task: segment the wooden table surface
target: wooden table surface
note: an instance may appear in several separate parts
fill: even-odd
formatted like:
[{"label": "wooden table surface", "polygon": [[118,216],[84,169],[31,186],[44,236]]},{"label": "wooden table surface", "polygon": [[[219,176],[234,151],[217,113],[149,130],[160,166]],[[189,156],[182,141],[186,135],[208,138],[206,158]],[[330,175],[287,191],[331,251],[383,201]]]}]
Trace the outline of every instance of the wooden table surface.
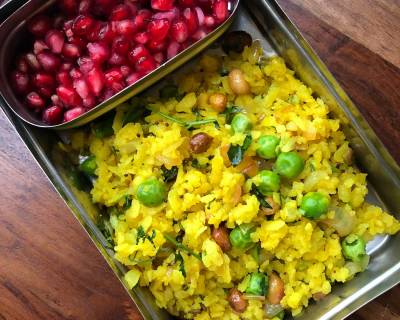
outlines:
[{"label": "wooden table surface", "polygon": [[[0,115],[0,320],[94,319],[115,320],[140,319],[132,302],[102,257],[61,199],[56,193],[4,116]],[[278,0],[285,10],[333,73],[376,131],[396,160],[400,161],[400,34],[400,0]],[[400,305],[398,301],[400,285],[367,305],[353,315],[349,319],[389,320],[400,319]]]}]

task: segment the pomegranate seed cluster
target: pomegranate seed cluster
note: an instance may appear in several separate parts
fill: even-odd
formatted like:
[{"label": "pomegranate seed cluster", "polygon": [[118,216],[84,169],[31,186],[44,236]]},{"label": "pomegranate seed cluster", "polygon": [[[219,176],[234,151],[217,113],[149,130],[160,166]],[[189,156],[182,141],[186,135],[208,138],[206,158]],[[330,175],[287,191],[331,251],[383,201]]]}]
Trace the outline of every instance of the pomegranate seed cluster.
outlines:
[{"label": "pomegranate seed cluster", "polygon": [[57,13],[49,13],[36,16],[27,22],[28,31],[33,35],[32,50],[18,57],[11,75],[11,83],[16,94],[24,100],[26,107],[41,115],[43,121],[50,125],[71,121],[128,86],[134,83],[195,42],[201,39],[227,19],[229,15],[228,0],[127,0],[123,2],[112,0],[59,0]]}]

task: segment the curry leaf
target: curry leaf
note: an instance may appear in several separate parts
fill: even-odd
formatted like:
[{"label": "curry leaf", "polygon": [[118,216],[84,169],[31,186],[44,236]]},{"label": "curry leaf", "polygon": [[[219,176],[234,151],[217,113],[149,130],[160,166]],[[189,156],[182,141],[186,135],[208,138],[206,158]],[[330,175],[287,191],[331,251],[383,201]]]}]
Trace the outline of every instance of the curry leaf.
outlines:
[{"label": "curry leaf", "polygon": [[162,166],[161,169],[163,173],[163,180],[166,182],[171,182],[176,180],[178,173],[178,167],[176,166],[174,166],[170,169],[168,169],[164,166]]},{"label": "curry leaf", "polygon": [[233,166],[237,166],[243,159],[243,151],[241,146],[237,145],[231,145],[227,153],[231,163]]},{"label": "curry leaf", "polygon": [[252,184],[251,191],[250,189],[250,194],[255,195],[257,198],[259,202],[261,207],[266,208],[272,209],[272,206],[266,201],[265,197],[258,189],[255,184]]},{"label": "curry leaf", "polygon": [[241,108],[237,106],[233,106],[229,107],[222,113],[225,114],[226,120],[226,124],[231,124],[232,121],[234,116],[242,111],[242,108]]},{"label": "curry leaf", "polygon": [[199,260],[202,261],[201,254],[196,253],[192,250],[186,246],[179,242],[172,236],[168,234],[164,234],[164,238],[169,242],[175,246],[177,248],[184,251],[193,256]]},{"label": "curry leaf", "polygon": [[176,262],[179,262],[179,270],[185,278],[186,276],[186,272],[183,258],[180,252],[179,251],[175,253],[175,258]]}]

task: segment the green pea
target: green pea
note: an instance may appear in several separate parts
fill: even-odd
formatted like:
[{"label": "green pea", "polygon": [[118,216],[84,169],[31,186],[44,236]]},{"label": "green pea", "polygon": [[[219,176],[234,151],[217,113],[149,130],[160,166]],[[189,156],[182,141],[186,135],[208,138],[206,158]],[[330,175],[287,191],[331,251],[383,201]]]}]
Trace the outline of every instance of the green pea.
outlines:
[{"label": "green pea", "polygon": [[90,176],[96,175],[95,174],[95,170],[97,169],[97,165],[95,156],[89,156],[82,161],[79,166],[79,170]]},{"label": "green pea", "polygon": [[303,213],[305,217],[312,219],[316,219],[327,212],[329,205],[329,198],[323,194],[318,192],[308,192],[303,198],[301,203],[300,208]]},{"label": "green pea", "polygon": [[233,118],[231,124],[232,131],[235,133],[244,133],[250,131],[252,127],[252,124],[247,116],[241,113],[237,113]]},{"label": "green pea", "polygon": [[362,258],[366,255],[366,245],[364,240],[359,236],[355,234],[349,234],[342,242],[342,251],[345,258],[354,262],[360,262]]},{"label": "green pea", "polygon": [[262,170],[255,178],[255,183],[257,187],[257,188],[263,195],[267,195],[271,193],[271,192],[275,192],[279,190],[280,188],[280,178],[278,174],[269,170]]},{"label": "green pea", "polygon": [[279,138],[273,135],[264,135],[266,136],[261,136],[258,140],[257,145],[258,143],[257,154],[258,156],[265,159],[273,159],[277,157],[277,150],[280,142]]},{"label": "green pea", "polygon": [[154,177],[148,179],[139,185],[136,196],[139,201],[143,204],[148,207],[155,207],[161,205],[166,198],[167,194],[165,184],[160,181]]},{"label": "green pea", "polygon": [[266,294],[268,282],[267,276],[263,273],[257,272],[251,274],[250,279],[248,286],[246,290],[246,293],[253,295],[259,296],[263,296]]},{"label": "green pea", "polygon": [[279,155],[275,164],[275,169],[278,174],[286,178],[291,179],[295,178],[303,171],[304,167],[304,160],[295,152],[284,152],[280,154]]},{"label": "green pea", "polygon": [[229,236],[231,245],[235,248],[241,249],[243,250],[247,250],[254,244],[251,238],[251,233],[254,232],[254,226],[251,224],[242,224],[231,231]]}]

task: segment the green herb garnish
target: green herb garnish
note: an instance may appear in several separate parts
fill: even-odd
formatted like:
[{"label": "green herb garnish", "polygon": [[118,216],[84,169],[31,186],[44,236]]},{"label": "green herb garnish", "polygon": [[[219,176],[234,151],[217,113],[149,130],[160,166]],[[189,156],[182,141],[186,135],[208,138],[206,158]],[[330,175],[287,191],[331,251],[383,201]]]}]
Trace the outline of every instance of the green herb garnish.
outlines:
[{"label": "green herb garnish", "polygon": [[178,173],[178,167],[176,166],[174,166],[170,169],[168,169],[163,165],[161,168],[164,182],[171,182],[176,180]]},{"label": "green herb garnish", "polygon": [[172,244],[177,248],[184,251],[193,256],[199,260],[202,261],[201,254],[196,253],[192,250],[186,246],[176,240],[173,236],[166,234],[164,234],[164,238],[169,242]]},{"label": "green herb garnish", "polygon": [[252,184],[251,191],[250,189],[250,194],[255,195],[257,198],[259,202],[261,207],[266,208],[272,209],[272,206],[266,200],[264,195],[260,192],[255,184]]}]

